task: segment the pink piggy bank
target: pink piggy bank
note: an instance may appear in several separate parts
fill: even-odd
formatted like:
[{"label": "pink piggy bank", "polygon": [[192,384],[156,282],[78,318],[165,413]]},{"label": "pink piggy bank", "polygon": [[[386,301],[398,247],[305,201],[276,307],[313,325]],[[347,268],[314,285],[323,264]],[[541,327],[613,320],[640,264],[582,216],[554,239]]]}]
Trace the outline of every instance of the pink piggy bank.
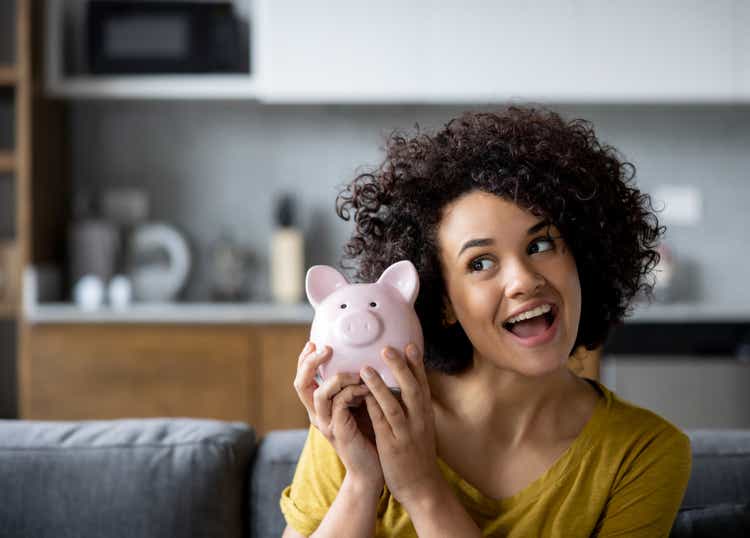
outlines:
[{"label": "pink piggy bank", "polygon": [[424,348],[422,329],[414,307],[419,289],[418,273],[411,261],[403,260],[389,266],[375,283],[350,284],[342,274],[331,266],[317,265],[310,268],[306,276],[306,291],[308,299],[315,310],[310,337],[318,350],[327,345],[331,347],[333,356],[318,368],[318,377],[324,381],[339,372],[359,373],[362,367],[367,365],[378,371],[387,386],[394,390],[399,390],[397,381],[383,360],[381,354],[384,347],[391,346],[403,354],[408,343],[415,343],[422,352]]}]

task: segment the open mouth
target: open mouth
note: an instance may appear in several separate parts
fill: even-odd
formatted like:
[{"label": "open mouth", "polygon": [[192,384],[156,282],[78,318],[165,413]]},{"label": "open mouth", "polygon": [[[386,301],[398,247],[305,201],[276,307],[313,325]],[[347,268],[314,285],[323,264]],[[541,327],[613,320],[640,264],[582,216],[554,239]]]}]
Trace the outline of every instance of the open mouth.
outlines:
[{"label": "open mouth", "polygon": [[539,320],[544,320],[544,327],[538,327],[541,329],[546,330],[550,328],[554,322],[558,312],[558,308],[557,305],[551,305],[551,310],[543,315],[533,318],[514,323],[506,322],[502,324],[504,329],[518,336],[517,330],[519,330],[519,325],[525,324],[530,325],[539,325]]}]

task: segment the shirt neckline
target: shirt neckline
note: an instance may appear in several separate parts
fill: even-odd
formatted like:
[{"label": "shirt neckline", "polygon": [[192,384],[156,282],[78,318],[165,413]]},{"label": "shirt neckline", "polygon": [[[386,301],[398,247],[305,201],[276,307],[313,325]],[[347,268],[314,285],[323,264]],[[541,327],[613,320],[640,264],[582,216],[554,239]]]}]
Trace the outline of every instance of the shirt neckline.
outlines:
[{"label": "shirt neckline", "polygon": [[599,395],[592,415],[576,438],[563,453],[545,472],[526,487],[512,496],[499,499],[491,498],[485,495],[473,485],[464,479],[443,460],[438,455],[437,462],[441,470],[462,496],[475,506],[477,510],[491,515],[517,504],[531,502],[552,485],[563,479],[574,466],[571,464],[582,461],[580,457],[588,450],[594,433],[605,418],[606,412],[610,406],[612,396],[605,386],[595,380],[583,378],[593,386]]}]

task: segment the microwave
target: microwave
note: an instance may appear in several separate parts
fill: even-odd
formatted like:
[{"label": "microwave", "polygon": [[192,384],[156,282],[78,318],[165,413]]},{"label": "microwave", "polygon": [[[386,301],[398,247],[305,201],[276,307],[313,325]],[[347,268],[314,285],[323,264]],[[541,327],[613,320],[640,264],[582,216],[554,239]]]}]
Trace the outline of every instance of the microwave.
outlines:
[{"label": "microwave", "polygon": [[249,64],[249,41],[241,36],[243,28],[235,14],[232,2],[150,1],[125,0],[90,0],[86,8],[89,70],[94,74],[130,74],[215,73],[248,72]]}]

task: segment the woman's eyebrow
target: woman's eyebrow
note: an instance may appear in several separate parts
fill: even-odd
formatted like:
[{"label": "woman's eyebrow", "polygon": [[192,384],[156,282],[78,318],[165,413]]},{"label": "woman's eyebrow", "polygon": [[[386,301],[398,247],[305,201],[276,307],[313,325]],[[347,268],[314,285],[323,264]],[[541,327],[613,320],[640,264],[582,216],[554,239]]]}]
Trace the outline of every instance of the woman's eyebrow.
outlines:
[{"label": "woman's eyebrow", "polygon": [[527,236],[535,233],[543,228],[548,225],[552,225],[549,219],[545,219],[530,227],[527,232]]},{"label": "woman's eyebrow", "polygon": [[461,248],[457,255],[457,259],[466,249],[473,247],[485,246],[494,244],[494,240],[490,238],[484,238],[480,239],[473,239],[466,242]]},{"label": "woman's eyebrow", "polygon": [[[494,240],[490,238],[483,238],[479,239],[472,239],[464,243],[457,255],[458,258],[467,248],[486,246],[494,244]],[[548,218],[540,221],[527,230],[527,236],[535,233],[551,223]]]}]

